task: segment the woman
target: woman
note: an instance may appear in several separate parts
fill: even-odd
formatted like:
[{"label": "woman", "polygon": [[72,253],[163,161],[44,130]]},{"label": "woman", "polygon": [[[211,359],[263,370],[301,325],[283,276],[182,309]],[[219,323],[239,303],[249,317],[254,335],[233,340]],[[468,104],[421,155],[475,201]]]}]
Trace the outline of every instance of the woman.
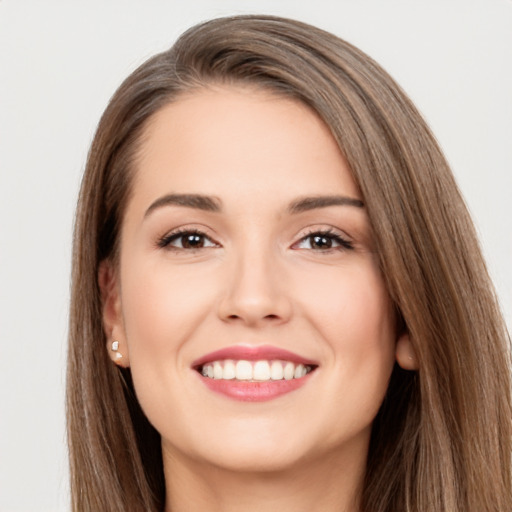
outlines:
[{"label": "woman", "polygon": [[74,510],[319,510],[372,511],[502,511],[511,509],[511,413],[508,339],[468,214],[447,165],[428,128],[404,93],[374,61],[341,39],[302,23],[271,17],[245,16],[211,21],[188,30],[170,50],[148,60],[121,85],[104,114],[92,146],[81,190],[76,221],[68,378],[68,425]]}]

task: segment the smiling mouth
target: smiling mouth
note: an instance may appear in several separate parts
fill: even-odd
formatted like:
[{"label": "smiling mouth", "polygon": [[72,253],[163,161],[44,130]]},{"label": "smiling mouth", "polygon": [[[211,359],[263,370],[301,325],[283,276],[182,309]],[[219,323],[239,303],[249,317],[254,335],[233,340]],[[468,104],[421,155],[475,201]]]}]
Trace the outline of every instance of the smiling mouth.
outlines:
[{"label": "smiling mouth", "polygon": [[312,375],[318,367],[318,363],[281,348],[269,345],[259,345],[255,346],[240,344],[221,349],[203,356],[192,363],[192,368],[203,384],[211,391],[237,401],[254,402],[269,401],[297,390],[306,385]]},{"label": "smiling mouth", "polygon": [[312,365],[283,360],[259,360],[255,361],[245,360],[228,360],[217,360],[198,366],[196,369],[202,376],[210,379],[231,381],[248,382],[263,382],[300,379],[304,377],[315,369],[317,365]]}]

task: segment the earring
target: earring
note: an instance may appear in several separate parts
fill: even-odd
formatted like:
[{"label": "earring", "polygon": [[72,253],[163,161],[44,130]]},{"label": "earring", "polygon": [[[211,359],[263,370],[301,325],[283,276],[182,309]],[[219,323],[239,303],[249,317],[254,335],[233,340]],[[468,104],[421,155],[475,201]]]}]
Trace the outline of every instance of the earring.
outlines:
[{"label": "earring", "polygon": [[115,351],[115,358],[118,360],[122,358],[123,357],[121,353],[119,351],[118,353],[119,345],[119,341],[113,341],[111,345],[111,349],[114,353]]}]

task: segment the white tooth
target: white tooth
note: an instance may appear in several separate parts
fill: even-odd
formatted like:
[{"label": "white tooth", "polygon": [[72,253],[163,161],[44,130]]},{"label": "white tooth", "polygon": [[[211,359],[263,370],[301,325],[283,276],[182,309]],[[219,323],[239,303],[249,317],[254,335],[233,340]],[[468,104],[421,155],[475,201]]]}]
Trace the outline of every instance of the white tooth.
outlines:
[{"label": "white tooth", "polygon": [[296,366],[294,373],[294,378],[299,378],[303,376],[304,365],[300,364]]},{"label": "white tooth", "polygon": [[308,369],[305,365],[302,372],[302,377],[303,377],[308,374]]},{"label": "white tooth", "polygon": [[292,362],[287,362],[285,366],[283,371],[284,377],[285,380],[289,380],[293,379],[294,376],[295,366]]},{"label": "white tooth", "polygon": [[213,367],[213,365],[207,365],[207,375],[209,378],[213,378],[214,374]]},{"label": "white tooth", "polygon": [[236,375],[235,365],[233,361],[229,360],[226,360],[224,364],[223,372],[223,376],[222,378],[226,380],[230,380],[235,379]]},{"label": "white tooth", "polygon": [[253,372],[252,365],[249,361],[243,360],[239,360],[236,364],[236,380],[252,380],[253,376]]},{"label": "white tooth", "polygon": [[253,379],[259,381],[268,381],[270,378],[270,367],[268,361],[257,361],[254,366],[253,371]]},{"label": "white tooth", "polygon": [[272,381],[273,380],[282,380],[284,376],[283,367],[282,363],[279,361],[273,361],[271,364],[270,371]]},{"label": "white tooth", "polygon": [[223,377],[223,370],[222,366],[220,362],[216,361],[213,366],[213,375],[214,379],[222,379]]},{"label": "white tooth", "polygon": [[201,374],[206,377],[208,374],[206,365],[203,365],[202,369],[201,370]]}]

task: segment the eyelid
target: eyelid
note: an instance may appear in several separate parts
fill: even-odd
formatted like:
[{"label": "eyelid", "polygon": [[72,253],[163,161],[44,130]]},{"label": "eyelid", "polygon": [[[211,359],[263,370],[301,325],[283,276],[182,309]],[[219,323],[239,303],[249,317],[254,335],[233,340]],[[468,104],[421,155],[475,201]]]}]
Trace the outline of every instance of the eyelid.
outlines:
[{"label": "eyelid", "polygon": [[[162,236],[157,239],[156,244],[157,248],[179,251],[190,251],[202,249],[206,249],[220,247],[221,245],[214,237],[207,233],[208,230],[204,228],[199,228],[196,226],[185,225],[173,229],[167,232]],[[189,249],[177,247],[170,245],[173,240],[188,234],[195,234],[209,240],[213,245],[213,246],[190,248]]]},{"label": "eyelid", "polygon": [[298,250],[309,250],[317,252],[322,252],[350,250],[354,249],[353,243],[350,237],[346,233],[332,226],[313,227],[309,227],[306,233],[301,234],[297,241],[292,244],[292,248],[293,248],[313,235],[318,235],[333,239],[339,244],[337,247],[333,247],[322,250],[323,249],[295,249]]}]

